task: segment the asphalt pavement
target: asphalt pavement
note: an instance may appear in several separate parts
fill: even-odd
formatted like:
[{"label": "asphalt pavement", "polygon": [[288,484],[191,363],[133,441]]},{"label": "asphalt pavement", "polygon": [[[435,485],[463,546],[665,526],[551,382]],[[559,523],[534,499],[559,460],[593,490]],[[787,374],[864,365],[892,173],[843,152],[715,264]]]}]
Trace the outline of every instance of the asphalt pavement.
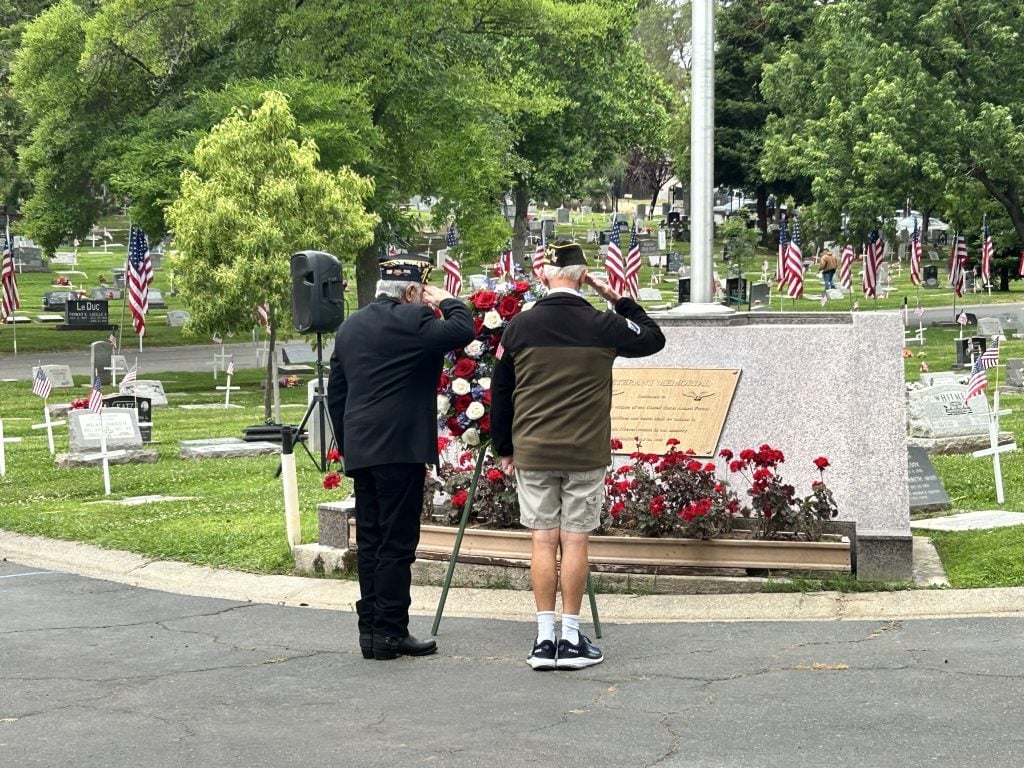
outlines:
[{"label": "asphalt pavement", "polygon": [[[1024,736],[1024,618],[1016,616],[905,620],[709,622],[605,622],[605,663],[580,671],[533,672],[525,662],[534,629],[532,621],[446,617],[434,656],[385,662],[361,659],[354,613],[176,594],[7,561],[0,566],[0,762],[22,768],[234,766],[535,766],[685,766],[689,768],[939,766],[1020,767]],[[412,631],[425,636],[429,620],[416,617]]]}]

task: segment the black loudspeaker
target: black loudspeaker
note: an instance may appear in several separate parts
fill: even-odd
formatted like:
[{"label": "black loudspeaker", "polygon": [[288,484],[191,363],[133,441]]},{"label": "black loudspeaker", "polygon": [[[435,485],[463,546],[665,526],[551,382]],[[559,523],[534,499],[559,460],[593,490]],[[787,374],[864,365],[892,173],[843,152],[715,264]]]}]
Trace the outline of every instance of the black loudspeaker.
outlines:
[{"label": "black loudspeaker", "polygon": [[344,306],[343,292],[344,286],[340,261],[331,254],[317,251],[302,251],[291,255],[292,299],[293,328],[302,333],[335,333],[343,318]]}]

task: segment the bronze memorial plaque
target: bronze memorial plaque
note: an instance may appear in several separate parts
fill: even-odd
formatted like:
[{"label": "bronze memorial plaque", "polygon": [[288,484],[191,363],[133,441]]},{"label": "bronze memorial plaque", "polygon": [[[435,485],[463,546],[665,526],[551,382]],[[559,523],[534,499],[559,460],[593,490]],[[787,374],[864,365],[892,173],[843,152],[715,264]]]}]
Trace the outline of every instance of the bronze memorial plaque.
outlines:
[{"label": "bronze memorial plaque", "polygon": [[680,441],[678,448],[682,450],[692,449],[700,458],[714,456],[729,408],[741,373],[740,369],[638,368],[614,368],[613,373],[612,436],[623,441],[623,453],[635,451],[635,438],[639,438],[644,452],[665,453],[667,440],[674,437]]}]

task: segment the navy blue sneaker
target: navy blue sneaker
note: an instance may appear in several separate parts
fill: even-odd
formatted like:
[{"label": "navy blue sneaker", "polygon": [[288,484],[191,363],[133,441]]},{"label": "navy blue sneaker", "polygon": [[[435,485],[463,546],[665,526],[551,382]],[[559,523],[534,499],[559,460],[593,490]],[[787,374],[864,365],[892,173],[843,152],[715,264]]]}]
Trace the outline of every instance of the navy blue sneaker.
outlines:
[{"label": "navy blue sneaker", "polygon": [[578,643],[574,645],[563,639],[559,641],[556,654],[556,669],[580,669],[601,663],[604,659],[601,649],[592,644],[589,639],[580,633]]},{"label": "navy blue sneaker", "polygon": [[554,642],[550,640],[545,640],[536,642],[528,659],[528,663],[532,669],[539,671],[554,670],[556,667],[556,647]]}]

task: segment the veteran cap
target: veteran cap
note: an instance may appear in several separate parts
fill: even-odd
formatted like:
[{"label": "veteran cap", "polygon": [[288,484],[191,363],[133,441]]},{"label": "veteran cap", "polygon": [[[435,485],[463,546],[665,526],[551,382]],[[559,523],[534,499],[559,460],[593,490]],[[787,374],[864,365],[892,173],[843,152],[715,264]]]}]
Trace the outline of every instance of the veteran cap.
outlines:
[{"label": "veteran cap", "polygon": [[586,255],[580,245],[574,242],[565,240],[559,240],[549,245],[545,252],[545,264],[560,268],[576,265],[587,265]]},{"label": "veteran cap", "polygon": [[432,268],[431,262],[418,254],[407,254],[382,260],[379,264],[381,280],[425,283]]}]

